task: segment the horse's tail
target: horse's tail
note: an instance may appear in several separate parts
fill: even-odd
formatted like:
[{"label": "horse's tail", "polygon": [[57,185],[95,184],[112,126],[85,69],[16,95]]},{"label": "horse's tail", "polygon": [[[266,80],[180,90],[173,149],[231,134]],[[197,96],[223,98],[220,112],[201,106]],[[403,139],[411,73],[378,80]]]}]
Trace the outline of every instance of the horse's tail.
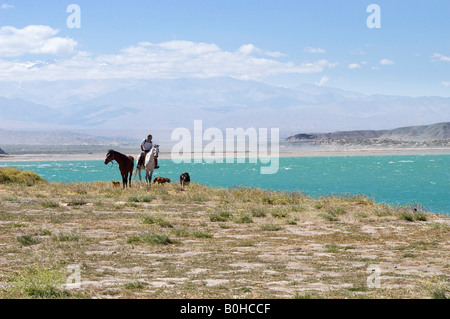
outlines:
[{"label": "horse's tail", "polygon": [[134,175],[134,179],[136,180],[136,178],[138,171],[142,170],[141,169],[138,165],[134,171],[133,171],[132,175]]}]

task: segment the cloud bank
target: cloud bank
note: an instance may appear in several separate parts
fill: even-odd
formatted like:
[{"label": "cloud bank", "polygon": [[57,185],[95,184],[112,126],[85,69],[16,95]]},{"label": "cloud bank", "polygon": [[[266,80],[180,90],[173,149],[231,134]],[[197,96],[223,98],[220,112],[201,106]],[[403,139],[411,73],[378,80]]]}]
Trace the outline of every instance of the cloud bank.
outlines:
[{"label": "cloud bank", "polygon": [[[240,79],[258,79],[281,74],[291,74],[320,73],[326,68],[333,68],[336,64],[324,59],[316,61],[296,63],[291,61],[280,61],[279,58],[286,57],[282,53],[263,50],[251,44],[243,45],[235,51],[227,51],[222,49],[214,43],[202,43],[178,40],[159,43],[141,42],[136,45],[125,48],[116,54],[94,56],[90,52],[76,51],[77,43],[74,39],[57,37],[59,30],[46,26],[39,26],[33,25],[20,29],[8,26],[0,28],[0,80],[51,80],[130,78],[164,78],[168,79],[186,77],[197,78],[220,77],[230,77]],[[51,59],[44,61],[30,59],[33,54],[40,54],[49,55]],[[25,57],[25,60],[18,61],[18,57]]]},{"label": "cloud bank", "polygon": [[63,38],[54,36],[60,31],[50,27],[39,25],[33,25],[20,29],[9,26],[0,27],[0,57],[17,57],[29,54],[46,54],[58,56],[65,56],[73,54],[77,45],[75,40],[68,38]]}]

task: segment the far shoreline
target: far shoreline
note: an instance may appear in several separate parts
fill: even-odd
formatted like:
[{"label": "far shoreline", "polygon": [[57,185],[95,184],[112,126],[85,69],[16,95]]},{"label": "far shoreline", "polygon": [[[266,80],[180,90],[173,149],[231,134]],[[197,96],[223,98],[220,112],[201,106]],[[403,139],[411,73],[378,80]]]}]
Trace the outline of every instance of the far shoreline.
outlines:
[{"label": "far shoreline", "polygon": [[[310,149],[307,148],[303,149],[284,149],[280,150],[278,156],[281,158],[296,157],[300,158],[305,157],[336,157],[359,156],[392,156],[437,155],[450,155],[450,148],[370,148],[366,149],[350,148],[333,149],[321,148]],[[86,152],[76,152],[72,153],[43,153],[0,155],[0,162],[21,162],[44,161],[80,161],[101,160],[105,159],[106,152],[84,153]],[[171,159],[171,152],[160,152],[159,157],[161,160]],[[235,158],[249,157],[249,153],[243,153],[235,154]],[[209,159],[214,158],[211,154],[203,154],[203,159]],[[192,153],[190,158],[194,159],[198,158],[197,154]],[[137,154],[129,154],[125,149],[124,154],[131,155],[136,158]],[[266,158],[271,156],[270,151],[268,156],[261,156]],[[120,152],[120,147],[116,149]]]}]

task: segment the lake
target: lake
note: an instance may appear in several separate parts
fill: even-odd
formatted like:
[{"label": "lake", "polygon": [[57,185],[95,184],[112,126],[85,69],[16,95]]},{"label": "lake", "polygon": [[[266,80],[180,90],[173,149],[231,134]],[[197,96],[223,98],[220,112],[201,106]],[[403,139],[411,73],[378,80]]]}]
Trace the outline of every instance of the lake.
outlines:
[{"label": "lake", "polygon": [[[212,186],[231,187],[240,185],[268,189],[290,191],[298,191],[315,198],[322,195],[337,194],[364,194],[378,202],[394,205],[423,205],[428,211],[450,215],[450,155],[396,155],[394,156],[349,156],[327,157],[281,157],[278,173],[270,175],[260,175],[260,164],[242,163],[226,164],[188,163],[176,164],[170,159],[159,159],[160,169],[155,170],[154,176],[169,177],[174,182],[178,182],[180,173],[189,172],[192,181]],[[22,170],[32,170],[51,182],[83,182],[121,180],[118,165],[105,165],[103,161],[44,161],[22,162],[0,162],[0,167],[16,167]]]}]

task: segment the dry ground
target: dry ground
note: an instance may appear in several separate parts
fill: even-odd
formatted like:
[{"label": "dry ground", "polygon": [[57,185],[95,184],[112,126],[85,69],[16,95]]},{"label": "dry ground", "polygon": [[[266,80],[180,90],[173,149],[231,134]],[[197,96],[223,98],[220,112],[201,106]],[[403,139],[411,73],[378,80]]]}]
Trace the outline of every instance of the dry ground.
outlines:
[{"label": "dry ground", "polygon": [[[395,208],[375,203],[364,196],[331,196],[314,200],[299,193],[284,193],[245,188],[219,189],[192,183],[186,191],[180,191],[178,185],[154,185],[150,191],[143,186],[123,190],[104,182],[67,184],[53,183],[38,183],[31,186],[20,184],[0,184],[0,298],[336,298],[449,298],[450,258],[450,218],[440,215],[416,212],[409,208]],[[78,267],[81,288],[61,287],[71,275],[67,272],[68,266]],[[374,275],[368,268],[372,265],[379,267],[379,288],[369,286],[367,278]]]}]

